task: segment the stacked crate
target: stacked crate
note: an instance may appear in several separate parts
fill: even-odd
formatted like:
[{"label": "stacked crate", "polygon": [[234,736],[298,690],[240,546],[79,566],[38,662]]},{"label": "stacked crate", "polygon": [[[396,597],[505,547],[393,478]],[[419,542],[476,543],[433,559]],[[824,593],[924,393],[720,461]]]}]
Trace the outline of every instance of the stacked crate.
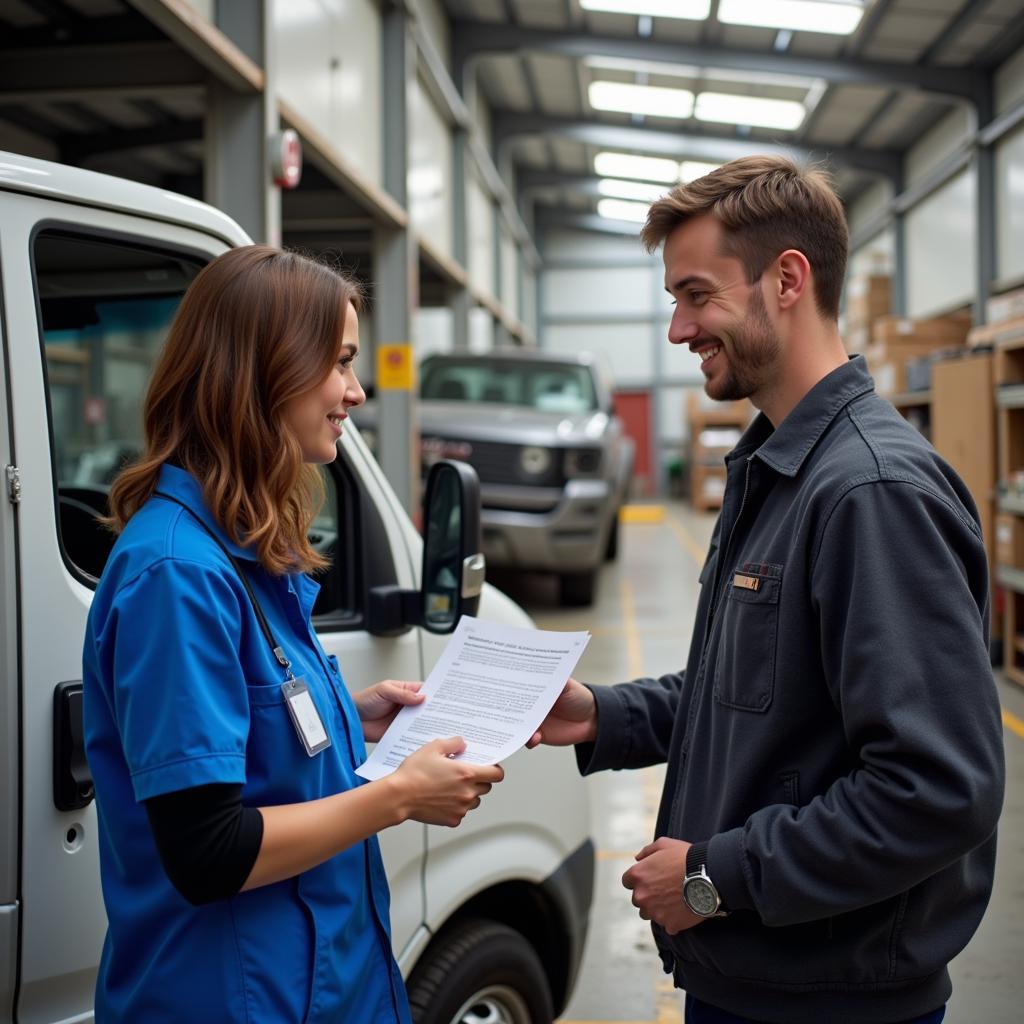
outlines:
[{"label": "stacked crate", "polygon": [[886,274],[863,274],[851,277],[846,285],[845,326],[844,339],[849,352],[864,352],[870,344],[875,321],[891,312],[891,278]]},{"label": "stacked crate", "polygon": [[699,511],[713,510],[721,506],[726,481],[725,456],[736,444],[755,412],[749,401],[717,402],[709,398],[701,391],[693,391],[687,395],[687,414],[690,443],[690,491],[692,506]]}]

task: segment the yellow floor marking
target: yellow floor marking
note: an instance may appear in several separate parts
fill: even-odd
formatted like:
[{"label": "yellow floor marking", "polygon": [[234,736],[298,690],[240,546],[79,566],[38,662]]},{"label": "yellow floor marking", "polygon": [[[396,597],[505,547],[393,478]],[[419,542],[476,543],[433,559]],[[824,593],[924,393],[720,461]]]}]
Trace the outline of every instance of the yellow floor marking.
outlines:
[{"label": "yellow floor marking", "polygon": [[676,519],[669,517],[667,521],[675,534],[681,545],[699,567],[703,565],[706,557],[706,551],[696,540],[687,528]]},{"label": "yellow floor marking", "polygon": [[1004,725],[1019,737],[1024,738],[1024,722],[1010,711],[1002,709],[1002,720]]},{"label": "yellow floor marking", "polygon": [[[596,626],[589,628],[589,632],[592,636],[609,635],[621,635],[628,631],[624,626]],[[679,636],[679,628],[658,628],[652,629],[648,628],[642,629],[637,628],[637,634],[645,636]]]},{"label": "yellow floor marking", "polygon": [[623,626],[625,631],[628,665],[628,671],[631,677],[636,678],[643,674],[642,652],[636,622],[636,616],[632,585],[624,579],[621,584],[621,597],[623,609]]},{"label": "yellow floor marking", "polygon": [[663,522],[665,518],[665,507],[661,505],[626,505],[620,508],[619,515],[620,522],[634,524],[657,524]]},{"label": "yellow floor marking", "polygon": [[656,995],[656,1024],[682,1024],[682,1017],[678,993],[671,979],[662,979],[655,985]]},{"label": "yellow floor marking", "polygon": [[598,850],[595,855],[597,860],[601,861],[631,859],[635,857],[637,850],[630,851],[608,850]]}]

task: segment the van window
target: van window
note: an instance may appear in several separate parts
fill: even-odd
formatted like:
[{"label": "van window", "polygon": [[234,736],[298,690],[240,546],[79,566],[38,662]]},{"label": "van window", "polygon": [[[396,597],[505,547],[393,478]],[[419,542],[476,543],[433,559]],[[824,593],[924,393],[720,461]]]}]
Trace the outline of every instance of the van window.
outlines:
[{"label": "van window", "polygon": [[[108,512],[107,495],[118,470],[141,454],[143,447],[142,410],[149,379],[182,295],[204,265],[200,256],[150,248],[124,240],[46,229],[36,235],[34,261],[48,393],[60,550],[69,570],[90,587],[99,577],[116,537],[98,521]],[[313,546],[333,562],[317,579],[322,588],[315,609],[319,627],[354,628],[360,621],[356,548],[359,512],[358,491],[354,472],[340,461],[324,471],[326,503],[309,531]]]}]

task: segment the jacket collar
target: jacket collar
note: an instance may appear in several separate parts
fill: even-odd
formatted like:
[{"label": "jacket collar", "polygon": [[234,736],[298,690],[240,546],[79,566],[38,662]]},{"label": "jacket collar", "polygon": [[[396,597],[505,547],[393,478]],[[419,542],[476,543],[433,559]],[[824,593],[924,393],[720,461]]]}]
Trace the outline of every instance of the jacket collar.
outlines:
[{"label": "jacket collar", "polygon": [[165,493],[185,504],[218,538],[233,556],[252,562],[259,562],[254,549],[242,547],[229,537],[215,520],[207,506],[199,483],[188,471],[177,466],[166,463],[161,466],[156,489]]},{"label": "jacket collar", "polygon": [[797,475],[805,459],[840,412],[855,399],[875,389],[863,356],[855,355],[816,384],[801,400],[777,428],[773,428],[771,423],[763,413],[759,414],[744,434],[728,460],[753,454],[775,471],[789,477]]}]

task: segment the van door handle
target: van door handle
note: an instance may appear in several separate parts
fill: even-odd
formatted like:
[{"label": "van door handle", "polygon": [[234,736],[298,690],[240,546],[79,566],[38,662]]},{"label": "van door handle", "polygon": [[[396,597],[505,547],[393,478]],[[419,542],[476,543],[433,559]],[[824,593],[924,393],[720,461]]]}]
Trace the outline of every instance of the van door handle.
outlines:
[{"label": "van door handle", "polygon": [[58,683],[54,695],[54,727],[53,748],[54,752],[53,797],[56,808],[61,811],[70,811],[86,807],[94,798],[94,785],[85,752],[83,710],[83,686],[80,680]]}]

